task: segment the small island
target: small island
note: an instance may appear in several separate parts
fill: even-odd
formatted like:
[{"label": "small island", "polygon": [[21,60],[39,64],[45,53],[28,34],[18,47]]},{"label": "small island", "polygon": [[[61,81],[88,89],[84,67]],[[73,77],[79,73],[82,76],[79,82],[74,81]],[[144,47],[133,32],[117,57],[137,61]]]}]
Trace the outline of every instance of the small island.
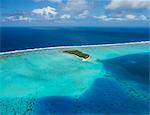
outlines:
[{"label": "small island", "polygon": [[89,60],[90,59],[90,55],[89,55],[78,50],[66,50],[62,52],[64,53],[71,54],[79,57],[85,60]]}]

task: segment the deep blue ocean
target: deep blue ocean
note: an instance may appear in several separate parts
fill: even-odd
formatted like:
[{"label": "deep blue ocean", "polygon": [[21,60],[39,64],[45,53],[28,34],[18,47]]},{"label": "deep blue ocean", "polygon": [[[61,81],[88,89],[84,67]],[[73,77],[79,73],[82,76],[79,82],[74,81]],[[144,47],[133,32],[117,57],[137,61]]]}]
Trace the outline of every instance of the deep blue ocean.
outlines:
[{"label": "deep blue ocean", "polygon": [[149,32],[150,28],[127,28],[119,27],[121,28],[103,27],[1,27],[0,36],[1,34],[1,43],[0,52],[10,51],[15,50],[19,50],[31,48],[37,48],[54,46],[58,46],[77,45],[98,44],[118,43],[131,42],[145,41],[149,40]]}]

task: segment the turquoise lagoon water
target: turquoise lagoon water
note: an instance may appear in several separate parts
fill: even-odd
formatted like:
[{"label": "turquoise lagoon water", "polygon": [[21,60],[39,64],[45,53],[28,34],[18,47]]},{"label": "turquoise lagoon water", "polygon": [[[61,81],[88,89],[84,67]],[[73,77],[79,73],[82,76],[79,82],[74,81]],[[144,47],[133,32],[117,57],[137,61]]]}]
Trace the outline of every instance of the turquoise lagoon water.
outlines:
[{"label": "turquoise lagoon water", "polygon": [[[149,66],[148,68],[149,61],[150,49],[149,42],[145,42],[141,43],[130,44],[110,45],[100,45],[95,46],[59,48],[28,51],[26,51],[15,53],[8,53],[0,55],[0,115],[12,114],[16,114],[20,115],[25,114],[37,114],[41,115],[50,114],[149,114],[149,101],[150,97],[149,90]],[[89,54],[92,58],[88,61],[83,61],[83,60],[72,55],[62,53],[62,51],[67,49],[77,49]]]}]

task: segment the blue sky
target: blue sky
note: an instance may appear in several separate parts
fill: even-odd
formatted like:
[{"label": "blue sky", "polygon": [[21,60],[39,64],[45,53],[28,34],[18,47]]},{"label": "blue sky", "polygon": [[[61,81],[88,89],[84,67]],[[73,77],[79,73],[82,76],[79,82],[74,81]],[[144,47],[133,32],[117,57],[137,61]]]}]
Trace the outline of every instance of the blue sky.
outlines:
[{"label": "blue sky", "polygon": [[0,11],[1,11],[0,20],[1,26],[148,26],[150,19],[148,12],[150,12],[150,0],[1,0]]}]

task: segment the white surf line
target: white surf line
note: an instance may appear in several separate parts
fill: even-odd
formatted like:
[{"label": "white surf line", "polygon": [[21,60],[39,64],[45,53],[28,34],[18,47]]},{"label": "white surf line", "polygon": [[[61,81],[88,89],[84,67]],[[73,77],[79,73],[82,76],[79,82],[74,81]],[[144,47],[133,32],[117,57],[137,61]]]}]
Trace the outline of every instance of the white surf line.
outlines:
[{"label": "white surf line", "polygon": [[36,48],[21,50],[17,50],[5,52],[0,52],[0,55],[8,54],[21,53],[26,52],[30,52],[44,50],[56,49],[60,49],[75,48],[80,48],[84,47],[82,48],[86,47],[84,48],[89,47],[98,47],[113,46],[125,45],[140,44],[148,44],[146,43],[150,44],[150,41],[142,41],[140,42],[132,42],[122,43],[108,44],[103,44],[91,45],[87,45],[73,46],[62,46],[50,47],[40,48]]}]

